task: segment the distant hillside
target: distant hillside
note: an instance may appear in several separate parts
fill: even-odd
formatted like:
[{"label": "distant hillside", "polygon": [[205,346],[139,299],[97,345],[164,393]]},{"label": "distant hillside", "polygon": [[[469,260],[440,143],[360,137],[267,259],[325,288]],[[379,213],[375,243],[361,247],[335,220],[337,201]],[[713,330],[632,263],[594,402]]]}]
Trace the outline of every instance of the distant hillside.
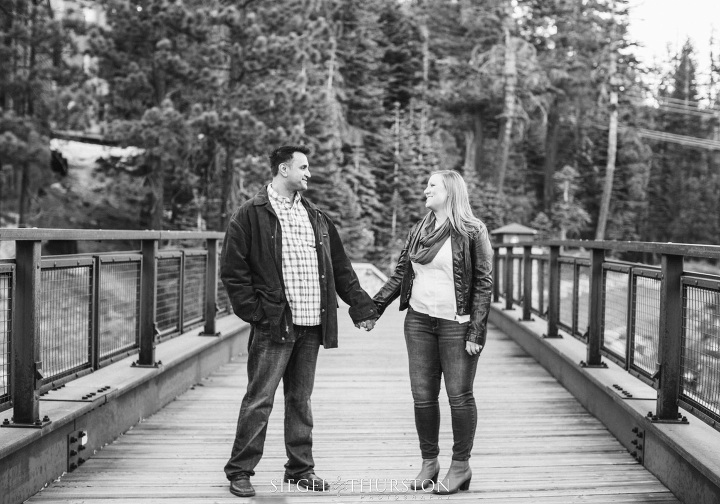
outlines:
[{"label": "distant hillside", "polygon": [[37,227],[74,228],[133,229],[138,228],[140,204],[144,193],[142,177],[132,177],[122,172],[112,173],[113,169],[101,160],[118,159],[135,154],[137,150],[132,148],[125,149],[66,140],[52,139],[51,148],[61,153],[67,162],[67,174],[58,182],[52,184],[46,194],[41,197],[40,210],[37,220]]},{"label": "distant hillside", "polygon": [[[57,181],[48,181],[50,185],[42,185],[33,199],[28,223],[31,227],[66,229],[140,229],[140,211],[145,194],[144,177],[134,176],[114,168],[114,162],[137,152],[133,147],[125,149],[67,140],[52,139],[51,144],[53,151],[60,153],[67,163],[67,169],[60,173],[56,173]],[[79,244],[55,243],[46,244],[44,253],[57,253],[88,252],[118,247],[127,247],[127,244],[117,244],[87,242]],[[14,257],[14,244],[3,242],[0,246],[0,258]],[[2,227],[16,227],[17,218],[5,211]]]}]

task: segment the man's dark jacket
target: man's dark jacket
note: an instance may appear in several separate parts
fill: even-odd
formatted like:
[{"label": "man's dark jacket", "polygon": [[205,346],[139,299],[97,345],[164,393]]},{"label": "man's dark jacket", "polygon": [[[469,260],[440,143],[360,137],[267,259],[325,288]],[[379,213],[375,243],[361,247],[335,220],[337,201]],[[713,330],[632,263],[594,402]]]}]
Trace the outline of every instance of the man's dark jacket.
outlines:
[{"label": "man's dark jacket", "polygon": [[[453,276],[457,310],[458,315],[470,315],[470,321],[465,340],[485,346],[487,331],[487,322],[490,310],[492,286],[493,249],[484,223],[466,236],[452,229],[450,238],[452,251]],[[414,277],[414,273],[410,259],[410,254],[415,248],[420,237],[422,220],[410,230],[393,274],[373,298],[381,314],[393,300],[400,296],[400,310],[406,309],[409,305]]]},{"label": "man's dark jacket", "polygon": [[[280,222],[270,202],[266,185],[251,199],[238,208],[229,222],[222,249],[221,262],[221,277],[236,315],[248,323],[269,328],[271,336],[276,342],[291,342],[295,340],[291,311],[286,297],[282,272],[282,230]],[[337,304],[336,294],[350,306],[349,313],[354,323],[378,317],[377,309],[369,295],[361,288],[357,277],[345,252],[337,231],[331,220],[313,204],[301,197],[301,201],[306,209],[315,234],[321,292],[321,319],[323,343],[325,348],[336,348],[338,343]]]}]

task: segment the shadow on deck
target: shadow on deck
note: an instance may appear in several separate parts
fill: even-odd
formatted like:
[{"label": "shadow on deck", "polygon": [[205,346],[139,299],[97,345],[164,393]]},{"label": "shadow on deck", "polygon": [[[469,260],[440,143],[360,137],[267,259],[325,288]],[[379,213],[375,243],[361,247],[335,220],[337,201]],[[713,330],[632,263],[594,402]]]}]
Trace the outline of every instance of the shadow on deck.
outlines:
[{"label": "shadow on deck", "polygon": [[[278,393],[269,426],[265,453],[252,480],[258,493],[253,502],[365,502],[454,500],[490,502],[503,504],[596,503],[674,503],[681,502],[626,451],[625,447],[529,354],[495,326],[491,326],[487,346],[480,360],[474,389],[478,406],[478,423],[471,465],[474,475],[469,491],[448,497],[407,491],[401,481],[415,476],[421,463],[414,423],[403,332],[404,315],[391,306],[374,331],[368,334],[353,327],[346,312],[340,311],[340,349],[321,350],[313,399],[314,419],[314,453],[317,474],[334,484],[330,492],[312,495],[282,485],[284,452],[282,390]],[[31,503],[188,503],[239,502],[230,492],[222,469],[230,453],[238,410],[247,382],[243,355],[212,374],[164,408],[98,452],[80,468],[56,481],[26,502]],[[442,391],[441,477],[449,466],[452,442],[449,407]]]}]

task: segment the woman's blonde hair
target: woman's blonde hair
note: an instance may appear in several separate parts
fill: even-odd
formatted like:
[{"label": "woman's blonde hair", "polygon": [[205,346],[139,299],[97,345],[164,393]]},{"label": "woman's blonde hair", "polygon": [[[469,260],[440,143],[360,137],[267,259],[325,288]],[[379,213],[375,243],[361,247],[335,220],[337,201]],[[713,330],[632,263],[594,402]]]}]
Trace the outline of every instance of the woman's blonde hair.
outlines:
[{"label": "woman's blonde hair", "polygon": [[472,209],[470,205],[468,192],[466,183],[460,174],[453,170],[442,170],[431,173],[431,175],[437,175],[441,176],[447,192],[446,209],[448,219],[455,230],[463,235],[468,236],[470,232],[480,228],[484,225],[481,220],[474,216]]}]

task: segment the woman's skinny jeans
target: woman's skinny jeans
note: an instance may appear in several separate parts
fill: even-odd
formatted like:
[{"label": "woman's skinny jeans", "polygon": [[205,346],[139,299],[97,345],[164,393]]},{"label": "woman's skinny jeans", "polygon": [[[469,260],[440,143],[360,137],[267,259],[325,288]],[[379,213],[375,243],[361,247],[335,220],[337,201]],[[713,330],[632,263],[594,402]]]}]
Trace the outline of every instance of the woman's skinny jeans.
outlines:
[{"label": "woman's skinny jeans", "polygon": [[442,375],[450,404],[453,435],[453,460],[464,461],[470,458],[477,422],[477,411],[473,393],[473,386],[479,354],[472,356],[465,351],[465,338],[469,322],[463,323],[432,317],[409,308],[405,321],[404,328],[409,360],[410,379],[414,406],[416,428],[418,433],[422,459],[431,459],[437,457],[439,453],[438,443],[440,422],[439,394]]}]

